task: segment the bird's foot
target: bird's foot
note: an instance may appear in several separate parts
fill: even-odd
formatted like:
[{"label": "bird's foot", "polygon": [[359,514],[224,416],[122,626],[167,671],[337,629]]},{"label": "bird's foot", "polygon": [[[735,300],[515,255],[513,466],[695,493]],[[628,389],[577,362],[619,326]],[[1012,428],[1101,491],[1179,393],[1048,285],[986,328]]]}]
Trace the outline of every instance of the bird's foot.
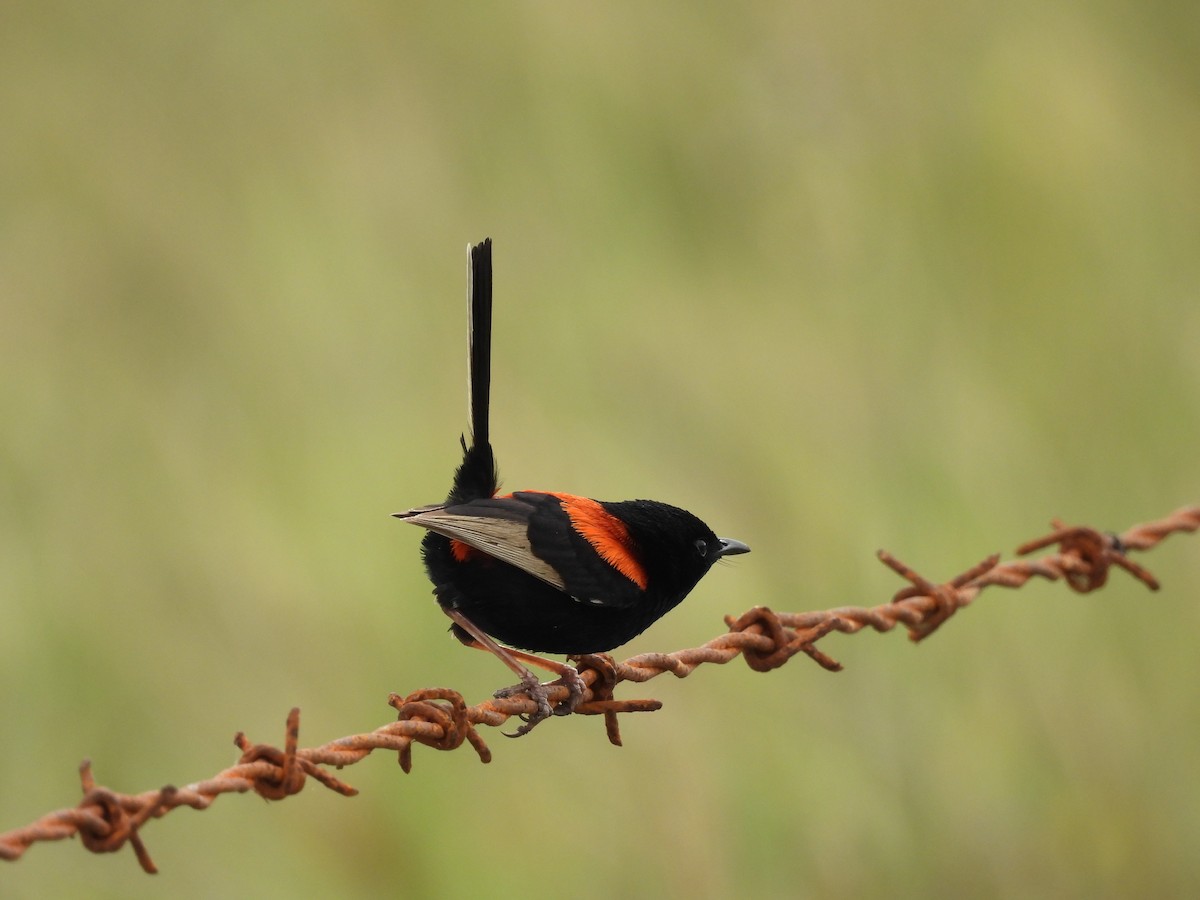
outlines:
[{"label": "bird's foot", "polygon": [[[523,723],[514,733],[504,733],[510,737],[519,737],[529,733],[533,728],[552,715],[569,715],[581,704],[586,685],[576,670],[569,666],[564,668],[560,677],[552,682],[541,683],[531,671],[526,670],[520,683],[496,691],[493,696],[498,699],[504,699],[516,696],[526,695],[537,704],[535,713],[520,715]],[[555,707],[551,707],[549,697],[550,689],[563,685],[568,691],[568,697]]]}]

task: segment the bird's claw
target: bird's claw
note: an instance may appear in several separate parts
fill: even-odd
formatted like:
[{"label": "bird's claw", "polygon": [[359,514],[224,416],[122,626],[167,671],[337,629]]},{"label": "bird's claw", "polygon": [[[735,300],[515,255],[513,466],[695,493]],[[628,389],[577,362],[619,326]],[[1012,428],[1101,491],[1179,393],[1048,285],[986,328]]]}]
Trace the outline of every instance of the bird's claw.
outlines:
[{"label": "bird's claw", "polygon": [[572,714],[582,702],[586,686],[581,676],[575,668],[570,667],[554,682],[550,685],[564,685],[568,690],[568,698],[559,704],[553,711],[554,715],[563,716]]},{"label": "bird's claw", "polygon": [[497,699],[505,699],[520,695],[526,695],[537,704],[537,711],[530,715],[523,714],[519,716],[524,723],[515,734],[507,735],[514,737],[525,734],[543,720],[551,716],[553,712],[549,702],[549,686],[541,684],[533,673],[528,673],[528,677],[523,677],[520,683],[495,691],[493,696]]},{"label": "bird's claw", "polygon": [[[529,733],[533,728],[552,715],[560,716],[572,714],[582,701],[584,692],[586,686],[582,678],[574,668],[570,668],[557,679],[543,684],[529,671],[520,683],[496,691],[493,696],[498,699],[504,699],[520,695],[526,695],[537,704],[537,710],[531,714],[522,714],[518,717],[524,722],[514,733],[503,732],[507,737],[519,737]],[[568,698],[552,708],[549,699],[549,689],[562,685],[568,689]]]}]

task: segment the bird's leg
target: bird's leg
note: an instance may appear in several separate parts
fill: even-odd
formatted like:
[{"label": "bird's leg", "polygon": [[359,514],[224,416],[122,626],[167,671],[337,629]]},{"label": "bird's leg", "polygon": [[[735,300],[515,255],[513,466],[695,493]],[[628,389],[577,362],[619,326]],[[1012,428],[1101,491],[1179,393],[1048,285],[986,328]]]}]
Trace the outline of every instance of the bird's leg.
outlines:
[{"label": "bird's leg", "polygon": [[[512,737],[523,736],[551,715],[567,715],[574,711],[582,701],[585,684],[575,668],[569,665],[502,646],[476,626],[459,611],[451,608],[442,608],[455,624],[461,641],[466,636],[464,643],[492,653],[522,679],[519,684],[496,691],[494,697],[501,699],[525,693],[537,704],[537,711],[529,716],[522,716],[524,723]],[[568,699],[552,710],[549,701],[549,688],[560,684],[568,689]],[[522,661],[557,674],[559,679],[543,684]]]},{"label": "bird's leg", "polygon": [[[549,671],[559,676],[555,681],[546,683],[545,687],[561,685],[568,689],[568,698],[553,709],[553,715],[568,715],[574,712],[582,701],[586,685],[574,666],[507,647],[507,651],[516,659]],[[519,693],[520,686],[515,685],[511,688],[502,689],[496,696],[508,691]]]}]

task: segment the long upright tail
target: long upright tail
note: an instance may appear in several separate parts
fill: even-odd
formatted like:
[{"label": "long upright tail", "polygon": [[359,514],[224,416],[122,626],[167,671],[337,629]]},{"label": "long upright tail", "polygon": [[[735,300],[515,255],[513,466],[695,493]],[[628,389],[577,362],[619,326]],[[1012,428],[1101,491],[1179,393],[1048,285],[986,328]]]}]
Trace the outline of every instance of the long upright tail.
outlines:
[{"label": "long upright tail", "polygon": [[492,295],[492,272],[491,239],[486,237],[481,243],[469,247],[468,271],[469,371],[469,409],[471,432],[470,444],[463,440],[463,461],[456,471],[448,502],[452,504],[492,497],[497,491],[499,482],[489,435],[489,416],[491,365]]},{"label": "long upright tail", "polygon": [[492,272],[491,239],[486,237],[482,242],[469,248],[469,282],[468,305],[469,329],[469,409],[473,444],[489,444],[489,410],[491,367],[492,291]]}]

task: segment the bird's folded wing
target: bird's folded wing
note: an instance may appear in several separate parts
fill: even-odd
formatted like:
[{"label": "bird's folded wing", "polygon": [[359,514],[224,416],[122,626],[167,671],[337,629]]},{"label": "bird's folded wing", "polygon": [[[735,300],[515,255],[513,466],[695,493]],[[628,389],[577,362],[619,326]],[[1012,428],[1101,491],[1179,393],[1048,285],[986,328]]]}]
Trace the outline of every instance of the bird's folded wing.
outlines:
[{"label": "bird's folded wing", "polygon": [[439,506],[420,508],[396,515],[401,519],[465,544],[527,572],[559,590],[566,591],[566,586],[560,574],[552,567],[533,553],[528,534],[528,512],[513,508],[508,516],[493,508],[473,508],[469,505],[449,508]]}]

